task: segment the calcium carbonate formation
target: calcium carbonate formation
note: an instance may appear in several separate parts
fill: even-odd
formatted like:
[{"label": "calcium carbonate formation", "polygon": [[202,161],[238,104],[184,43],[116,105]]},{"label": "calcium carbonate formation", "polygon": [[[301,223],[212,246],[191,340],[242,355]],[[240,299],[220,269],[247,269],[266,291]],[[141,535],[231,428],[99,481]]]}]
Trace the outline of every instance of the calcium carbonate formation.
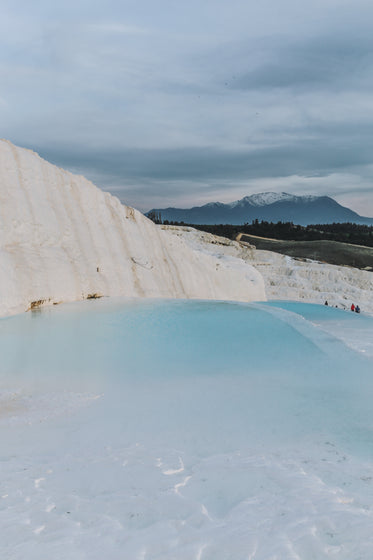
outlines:
[{"label": "calcium carbonate formation", "polygon": [[352,302],[358,303],[364,311],[373,314],[373,302],[372,298],[373,284],[373,273],[346,266],[338,266],[305,259],[301,260],[269,251],[255,250],[246,243],[236,242],[188,227],[172,226],[162,226],[175,236],[181,236],[190,247],[208,252],[218,257],[224,255],[239,258],[252,265],[260,271],[264,280],[266,295],[269,300],[289,300],[323,304],[326,300],[332,305],[340,308],[349,310]]},{"label": "calcium carbonate formation", "polygon": [[261,274],[252,266],[240,258],[227,255],[216,256],[200,247],[193,248],[182,238],[160,229],[138,211],[121,204],[117,198],[100,190],[84,177],[74,175],[47,162],[32,151],[16,147],[6,140],[0,140],[0,315],[17,313],[42,305],[107,296],[220,299],[246,301],[265,300],[265,289]]}]

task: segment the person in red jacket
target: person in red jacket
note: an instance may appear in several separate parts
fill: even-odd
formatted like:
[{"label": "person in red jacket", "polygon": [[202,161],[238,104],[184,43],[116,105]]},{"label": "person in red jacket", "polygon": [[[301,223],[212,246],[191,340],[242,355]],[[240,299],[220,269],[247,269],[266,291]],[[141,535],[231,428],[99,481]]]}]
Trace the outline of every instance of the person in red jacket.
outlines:
[{"label": "person in red jacket", "polygon": [[355,306],[352,302],[351,307],[351,311],[355,311]]}]

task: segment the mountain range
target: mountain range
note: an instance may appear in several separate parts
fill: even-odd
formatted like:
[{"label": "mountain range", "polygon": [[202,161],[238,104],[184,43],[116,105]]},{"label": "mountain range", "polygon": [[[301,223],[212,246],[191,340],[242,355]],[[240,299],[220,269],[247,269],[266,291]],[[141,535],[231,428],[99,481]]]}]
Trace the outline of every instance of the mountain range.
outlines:
[{"label": "mountain range", "polygon": [[350,209],[341,205],[328,196],[300,196],[283,193],[264,192],[245,197],[232,203],[226,203],[214,202],[188,209],[172,208],[154,209],[148,212],[146,216],[159,218],[163,221],[182,222],[190,224],[239,224],[250,223],[254,220],[274,222],[291,222],[300,225],[350,222],[360,224],[373,225],[373,218],[363,217]]}]

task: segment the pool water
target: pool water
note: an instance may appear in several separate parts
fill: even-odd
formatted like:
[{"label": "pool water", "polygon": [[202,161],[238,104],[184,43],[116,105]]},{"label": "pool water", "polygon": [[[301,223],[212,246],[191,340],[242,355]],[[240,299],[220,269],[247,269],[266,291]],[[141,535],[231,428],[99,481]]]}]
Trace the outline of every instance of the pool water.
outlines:
[{"label": "pool water", "polygon": [[373,319],[322,306],[277,302],[257,304],[193,301],[142,301],[115,299],[52,307],[0,321],[2,411],[0,415],[1,469],[0,525],[3,534],[0,549],[4,558],[130,559],[277,559],[367,558],[373,555],[372,521],[373,513],[373,362],[369,355],[347,347],[342,334],[348,332],[372,333]]}]

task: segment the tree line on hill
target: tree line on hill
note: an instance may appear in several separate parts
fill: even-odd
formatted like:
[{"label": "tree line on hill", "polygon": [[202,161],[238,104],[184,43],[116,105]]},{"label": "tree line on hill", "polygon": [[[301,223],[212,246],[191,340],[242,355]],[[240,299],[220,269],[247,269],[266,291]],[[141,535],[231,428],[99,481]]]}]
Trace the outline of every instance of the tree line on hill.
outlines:
[{"label": "tree line on hill", "polygon": [[294,224],[291,222],[272,222],[253,220],[251,224],[247,223],[240,225],[223,224],[211,225],[201,225],[189,224],[182,222],[162,221],[161,213],[154,213],[154,215],[148,215],[148,217],[158,224],[183,226],[187,226],[231,239],[235,239],[239,233],[253,235],[268,238],[287,240],[303,241],[329,240],[373,247],[373,226],[363,225],[348,222],[346,223],[316,224],[304,226]]}]

